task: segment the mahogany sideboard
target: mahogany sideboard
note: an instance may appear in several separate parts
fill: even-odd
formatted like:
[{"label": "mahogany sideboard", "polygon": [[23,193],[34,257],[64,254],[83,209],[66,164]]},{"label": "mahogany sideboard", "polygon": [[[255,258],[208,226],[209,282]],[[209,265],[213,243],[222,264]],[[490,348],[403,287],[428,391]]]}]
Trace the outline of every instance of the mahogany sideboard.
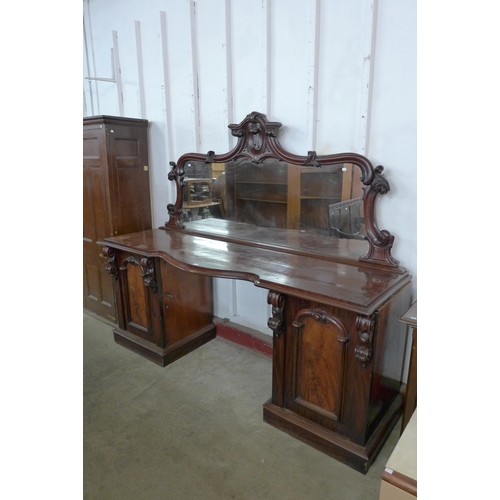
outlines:
[{"label": "mahogany sideboard", "polygon": [[[212,277],[247,280],[267,290],[272,313],[268,323],[273,335],[273,378],[271,398],[263,405],[265,421],[365,474],[401,414],[403,401],[401,380],[406,340],[406,327],[399,319],[410,305],[411,277],[390,254],[394,236],[376,226],[374,205],[377,196],[390,190],[381,167],[374,168],[366,157],[352,153],[319,156],[310,151],[307,156],[293,155],[282,148],[276,138],[280,124],[254,112],[237,125],[229,125],[238,142],[233,150],[223,155],[188,153],[172,164],[169,179],[177,184],[177,201],[167,207],[170,218],[163,227],[107,238],[102,241],[107,273],[112,274],[118,309],[118,327],[114,331],[115,341],[163,367],[214,338]],[[182,203],[186,185],[194,186],[188,206],[201,193],[204,197],[204,212],[187,215]],[[212,179],[209,196],[189,175],[195,165],[202,180]],[[340,216],[328,217],[337,210]]]}]

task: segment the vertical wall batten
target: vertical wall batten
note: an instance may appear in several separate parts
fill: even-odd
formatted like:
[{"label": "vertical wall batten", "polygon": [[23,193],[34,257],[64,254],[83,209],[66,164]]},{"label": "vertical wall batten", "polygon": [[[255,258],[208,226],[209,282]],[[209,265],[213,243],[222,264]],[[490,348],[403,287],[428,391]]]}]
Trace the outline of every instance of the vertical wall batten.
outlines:
[{"label": "vertical wall batten", "polygon": [[190,32],[191,48],[191,69],[192,91],[192,109],[195,137],[195,144],[196,142],[195,150],[197,151],[201,148],[200,123],[199,97],[198,59],[196,21],[196,8],[194,0],[190,0],[189,5]]},{"label": "vertical wall batten", "polygon": [[142,42],[141,35],[140,22],[135,20],[135,34],[136,44],[137,60],[138,82],[139,104],[139,117],[145,119],[146,117],[146,113],[144,81],[143,59],[142,52]]},{"label": "vertical wall batten", "polygon": [[[224,108],[225,122],[227,125],[235,123],[233,114],[233,72],[232,49],[231,17],[230,0],[225,0],[225,67],[226,88],[224,89],[225,101],[225,110]],[[228,151],[232,149],[233,145],[233,139],[230,129],[227,130],[228,138]]]},{"label": "vertical wall batten", "polygon": [[368,131],[370,119],[371,105],[371,95],[374,47],[374,29],[376,17],[377,0],[366,0],[365,11],[365,19],[363,47],[362,89],[361,94],[361,106],[359,120],[359,140],[358,151],[360,154],[367,155],[368,143]]},{"label": "vertical wall batten", "polygon": [[[110,0],[83,0],[84,30],[83,64],[84,114],[106,114],[135,115],[150,121],[152,199],[154,219],[166,220],[165,205],[176,201],[175,183],[168,181],[168,163],[188,151],[204,153],[213,148],[218,154],[233,148],[236,141],[226,125],[240,122],[249,112],[258,111],[285,125],[279,137],[289,150],[301,155],[308,149],[322,154],[353,150],[369,157],[368,148],[386,163],[393,159],[392,170],[400,168],[399,148],[389,144],[390,155],[382,154],[381,134],[400,133],[391,121],[401,119],[397,109],[399,103],[389,95],[394,70],[403,83],[412,84],[408,70],[386,62],[387,57],[410,57],[409,64],[413,64],[413,33],[405,31],[414,15],[411,1],[381,2],[369,0],[187,0],[150,2]],[[243,324],[267,332],[267,314],[261,315],[259,307],[251,315],[249,303],[260,302],[260,288],[254,290],[242,282],[218,278],[216,311]],[[403,235],[409,232],[406,221],[400,223],[399,230]],[[413,182],[406,170],[400,169],[398,173]],[[400,239],[398,252],[409,244]],[[377,42],[380,46],[375,55],[375,37],[378,25]],[[374,68],[374,59],[380,52],[380,63]],[[410,92],[401,90],[402,100]],[[108,38],[113,29],[113,42]],[[415,146],[409,137],[409,147]]]},{"label": "vertical wall batten", "polygon": [[[87,70],[87,76],[90,77],[90,64],[88,50],[88,44],[86,28],[85,20],[85,16],[83,16],[83,35],[84,39],[85,59]],[[94,114],[93,101],[92,82],[91,80],[87,80],[88,84],[91,112],[93,116]],[[84,108],[85,116],[87,116],[87,105],[85,97],[85,90],[84,93]],[[94,58],[91,59],[95,61]],[[97,91],[96,94],[97,96]]]},{"label": "vertical wall batten", "polygon": [[118,98],[119,116],[124,116],[124,109],[123,92],[121,75],[121,71],[119,55],[118,44],[118,37],[117,32],[113,30],[112,32],[113,46],[113,54],[114,72],[116,81]]},{"label": "vertical wall batten", "polygon": [[307,105],[307,142],[308,150],[316,150],[317,128],[317,106],[319,61],[320,13],[320,0],[310,0],[309,9],[308,53],[308,85],[307,94],[308,98]]},{"label": "vertical wall batten", "polygon": [[271,52],[272,48],[271,29],[271,0],[262,0],[262,62],[262,112],[269,117],[271,113],[270,106],[270,97],[272,89],[271,84]]},{"label": "vertical wall batten", "polygon": [[[88,59],[89,55],[88,50],[88,46],[90,46],[90,53],[92,62],[93,74],[95,77],[96,73],[96,59],[94,49],[92,26],[90,8],[88,0],[84,5],[86,6],[87,15],[84,14],[84,26],[85,24],[85,17],[87,20],[89,41],[85,45],[87,59],[88,77],[92,76],[91,75],[90,68],[90,62]],[[99,93],[98,84],[96,81],[95,86],[95,97],[97,109],[97,113],[95,114],[100,114],[99,97]],[[91,107],[92,113],[94,116],[94,95],[91,93],[90,97],[91,101]],[[91,88],[92,84],[91,80],[89,79],[89,88]],[[87,42],[87,34],[87,33],[85,30],[85,38]]]},{"label": "vertical wall batten", "polygon": [[[163,85],[164,112],[165,124],[165,136],[166,158],[174,158],[173,143],[173,138],[171,110],[171,101],[169,79],[169,64],[168,53],[167,30],[166,12],[160,10],[160,32],[162,55]],[[172,194],[174,193],[173,186],[170,186]]]}]

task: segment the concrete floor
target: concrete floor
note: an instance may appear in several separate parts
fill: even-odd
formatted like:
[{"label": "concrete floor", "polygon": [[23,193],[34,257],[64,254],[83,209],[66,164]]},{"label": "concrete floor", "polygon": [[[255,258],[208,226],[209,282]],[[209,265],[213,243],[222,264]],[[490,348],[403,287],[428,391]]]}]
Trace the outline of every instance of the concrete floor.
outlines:
[{"label": "concrete floor", "polygon": [[84,500],[162,500],[166,499],[187,500],[265,499],[294,500],[379,500],[381,473],[399,437],[400,424],[397,425],[366,476],[359,473],[263,422],[262,405],[271,395],[271,359],[219,337],[163,369],[113,342],[111,326],[84,313],[83,323],[84,369]]}]

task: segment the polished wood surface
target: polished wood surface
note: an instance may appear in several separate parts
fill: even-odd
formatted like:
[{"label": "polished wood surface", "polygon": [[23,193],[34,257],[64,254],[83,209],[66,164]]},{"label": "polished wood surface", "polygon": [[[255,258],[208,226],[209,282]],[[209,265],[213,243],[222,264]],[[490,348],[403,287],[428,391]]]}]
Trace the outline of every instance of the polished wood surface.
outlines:
[{"label": "polished wood surface", "polygon": [[105,246],[103,252],[108,262],[107,271],[113,278],[118,307],[118,327],[113,331],[116,342],[146,357],[160,366],[165,366],[215,337],[216,328],[212,321],[212,282],[210,277],[184,272],[162,259],[152,256],[145,256],[136,252]]},{"label": "polished wood surface", "polygon": [[[269,325],[273,332],[273,375],[272,398],[264,407],[264,419],[268,422],[362,472],[366,473],[397,420],[402,408],[401,377],[403,366],[405,325],[398,320],[408,308],[410,293],[410,278],[407,274],[354,263],[339,262],[255,246],[210,238],[170,229],[154,229],[105,239],[102,243],[108,256],[109,271],[116,276],[124,316],[131,307],[132,296],[125,285],[129,278],[119,273],[131,259],[140,265],[144,287],[138,280],[136,285],[146,290],[148,319],[163,318],[157,324],[140,331],[134,322],[120,320],[120,329],[115,330],[116,341],[163,366],[214,337],[215,331],[210,329],[211,288],[202,282],[216,276],[243,279],[270,290],[268,302],[273,307]],[[195,294],[178,304],[179,318],[167,321],[170,309],[183,294]],[[147,343],[146,332],[151,340]]]},{"label": "polished wood surface", "polygon": [[151,218],[147,130],[148,124],[147,120],[108,116],[107,115],[83,118],[83,285],[84,308],[112,322],[116,322],[115,301],[111,279],[104,271],[102,248],[96,244],[106,237],[134,232],[151,228]]},{"label": "polished wood surface", "polygon": [[[402,382],[406,326],[400,319],[409,306],[412,278],[391,254],[393,235],[378,228],[375,216],[375,200],[390,189],[380,167],[374,167],[366,157],[352,153],[319,156],[310,151],[307,157],[294,155],[284,150],[276,139],[281,123],[270,122],[260,113],[250,113],[242,123],[229,127],[239,141],[233,150],[222,155],[189,153],[172,163],[169,179],[177,184],[177,200],[168,206],[169,218],[164,227],[103,238],[102,242],[107,272],[112,276],[118,304],[119,328],[115,329],[115,341],[163,367],[214,338],[212,277],[246,280],[267,291],[271,314],[268,324],[273,336],[272,394],[263,411],[265,421],[365,474],[402,413]],[[337,229],[330,227],[329,208],[333,203]],[[363,235],[344,232],[348,226],[363,229]],[[356,198],[356,211],[349,210],[352,198]]]},{"label": "polished wood surface", "polygon": [[212,218],[204,220],[185,223],[183,233],[202,236],[209,238],[279,251],[329,260],[341,263],[359,264],[359,256],[368,253],[368,245],[366,241],[354,239],[336,239],[315,231],[295,230],[262,227],[244,223]]},{"label": "polished wood surface", "polygon": [[351,266],[305,256],[297,255],[235,243],[231,243],[187,234],[181,231],[155,229],[106,239],[104,243],[120,249],[130,250],[143,255],[158,256],[175,266],[186,271],[211,276],[241,279],[253,282],[257,286],[285,293],[291,293],[300,297],[319,301],[325,304],[337,305],[353,311],[370,314],[395,291],[411,279],[408,275],[360,265]]}]

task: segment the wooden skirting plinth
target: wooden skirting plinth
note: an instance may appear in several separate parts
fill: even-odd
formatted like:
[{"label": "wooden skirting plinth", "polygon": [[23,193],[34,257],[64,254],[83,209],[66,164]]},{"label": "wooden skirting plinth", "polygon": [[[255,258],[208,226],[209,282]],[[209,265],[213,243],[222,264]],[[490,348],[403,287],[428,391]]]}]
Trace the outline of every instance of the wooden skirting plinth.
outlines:
[{"label": "wooden skirting plinth", "polygon": [[216,337],[216,327],[213,323],[206,327],[165,348],[159,347],[153,343],[134,335],[120,329],[114,329],[113,332],[115,342],[148,359],[158,365],[163,367],[173,362]]},{"label": "wooden skirting plinth", "polygon": [[270,400],[264,404],[263,411],[264,421],[343,463],[360,472],[366,474],[381,448],[400,417],[402,406],[402,397],[397,397],[390,409],[375,430],[365,446],[358,445],[340,435],[302,417],[286,409],[274,405]]}]

